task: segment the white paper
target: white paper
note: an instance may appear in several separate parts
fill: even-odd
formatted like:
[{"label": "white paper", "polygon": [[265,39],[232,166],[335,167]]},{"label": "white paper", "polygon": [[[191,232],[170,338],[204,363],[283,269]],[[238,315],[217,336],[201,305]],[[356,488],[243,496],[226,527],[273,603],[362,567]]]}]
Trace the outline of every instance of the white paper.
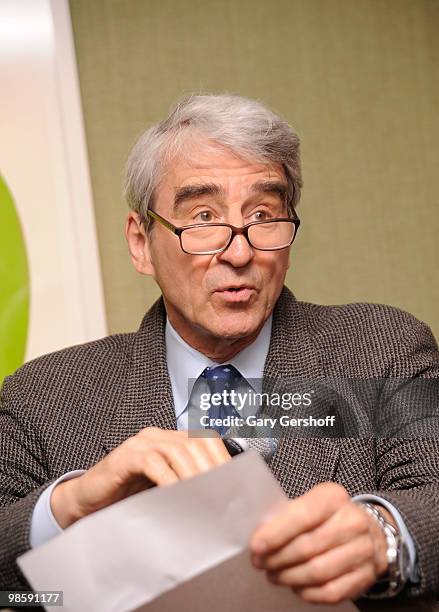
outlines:
[{"label": "white paper", "polygon": [[248,544],[256,527],[287,504],[287,498],[261,458],[253,451],[242,454],[224,465],[189,480],[181,481],[169,487],[158,487],[139,493],[83,519],[46,544],[21,556],[17,562],[34,590],[62,590],[64,594],[63,609],[73,612],[123,612],[132,610],[210,612],[232,609],[253,612],[335,609],[345,612],[357,609],[351,604],[335,607],[306,606],[287,589],[268,584],[263,573],[250,566]]}]

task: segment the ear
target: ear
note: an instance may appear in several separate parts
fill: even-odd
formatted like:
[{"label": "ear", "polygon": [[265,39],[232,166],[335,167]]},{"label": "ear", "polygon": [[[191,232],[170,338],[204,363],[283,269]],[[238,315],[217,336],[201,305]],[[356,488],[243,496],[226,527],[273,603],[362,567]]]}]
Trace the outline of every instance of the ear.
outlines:
[{"label": "ear", "polygon": [[141,274],[155,276],[155,270],[151,259],[150,238],[147,234],[138,213],[130,212],[127,218],[125,228],[125,233],[132,262],[137,272]]}]

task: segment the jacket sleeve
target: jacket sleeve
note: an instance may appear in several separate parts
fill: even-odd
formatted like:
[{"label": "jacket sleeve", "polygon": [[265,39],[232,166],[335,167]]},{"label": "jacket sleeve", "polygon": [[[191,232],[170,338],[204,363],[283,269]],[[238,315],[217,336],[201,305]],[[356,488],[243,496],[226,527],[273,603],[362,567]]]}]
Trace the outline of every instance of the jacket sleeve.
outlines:
[{"label": "jacket sleeve", "polygon": [[414,541],[417,555],[417,565],[420,581],[416,584],[409,584],[405,592],[410,596],[439,591],[439,354],[436,342],[428,327],[410,316],[410,322],[404,332],[400,347],[393,361],[391,375],[387,381],[380,407],[380,422],[376,435],[376,479],[379,489],[375,493],[390,502],[398,509]]},{"label": "jacket sleeve", "polygon": [[380,475],[379,490],[371,492],[393,504],[399,511],[414,542],[417,558],[418,583],[414,584],[409,583],[405,590],[407,595],[412,596],[439,591],[439,460],[439,440],[394,440],[382,441],[378,446],[377,465]]},{"label": "jacket sleeve", "polygon": [[26,407],[21,397],[18,375],[14,375],[5,380],[0,393],[0,590],[29,589],[29,586],[16,564],[16,558],[30,548],[29,536],[32,513],[39,496],[50,483],[44,464],[43,449],[36,432],[32,430],[30,418],[23,422],[23,415],[27,415]]}]

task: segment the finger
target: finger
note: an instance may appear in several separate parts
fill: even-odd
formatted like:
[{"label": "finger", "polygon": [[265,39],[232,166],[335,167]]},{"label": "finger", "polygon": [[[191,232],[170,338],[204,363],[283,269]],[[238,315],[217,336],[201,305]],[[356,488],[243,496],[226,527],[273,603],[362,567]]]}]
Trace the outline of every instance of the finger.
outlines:
[{"label": "finger", "polygon": [[284,512],[274,517],[258,529],[253,536],[250,545],[253,554],[263,554],[281,547],[294,538],[317,527],[350,499],[344,488],[334,483],[323,483],[315,487],[300,497],[289,502],[288,506]]},{"label": "finger", "polygon": [[[90,476],[94,473],[96,474],[93,487],[94,492],[101,491],[103,496],[108,495],[112,502],[139,491],[148,488],[148,483],[163,484],[170,484],[179,479],[167,461],[151,448],[150,443],[135,436],[130,438],[87,472]],[[139,477],[144,477],[145,481],[139,481]]]},{"label": "finger", "polygon": [[179,480],[178,476],[165,459],[160,453],[152,449],[143,455],[143,466],[144,468],[143,472],[146,477],[158,486],[166,486],[174,483]]},{"label": "finger", "polygon": [[191,455],[195,463],[198,473],[200,473],[208,470],[215,466],[216,464],[204,442],[204,440],[199,438],[190,438],[184,443],[187,449]]},{"label": "finger", "polygon": [[231,457],[224,444],[223,440],[219,436],[212,438],[203,438],[203,444],[212,460],[215,465],[221,465],[231,460]]},{"label": "finger", "polygon": [[351,541],[362,534],[370,533],[368,516],[361,508],[350,502],[345,504],[325,522],[312,531],[299,535],[284,546],[267,555],[255,555],[254,564],[258,567],[266,569],[279,569],[303,563],[327,551]]},{"label": "finger", "polygon": [[226,448],[222,439],[216,430],[208,429],[202,429],[200,430],[191,430],[189,434],[189,439],[195,439],[200,441],[203,447],[210,457],[213,462],[213,465],[220,465],[230,460],[231,457]]},{"label": "finger", "polygon": [[201,439],[194,437],[189,437],[187,432],[179,432],[163,430],[158,428],[146,428],[134,437],[147,444],[149,448],[154,448],[164,457],[177,475],[179,479],[190,478],[215,466],[216,463],[206,449]]},{"label": "finger", "polygon": [[374,567],[373,556],[374,558],[374,546],[372,540],[368,535],[364,535],[349,543],[331,550],[310,560],[306,563],[280,570],[269,570],[268,575],[270,581],[280,585],[295,587],[300,587],[320,585],[352,571],[357,568],[364,565],[370,565]]},{"label": "finger", "polygon": [[221,439],[219,438],[194,438],[190,437],[187,442],[187,448],[192,455],[197,466],[198,472],[203,472],[215,467],[223,464],[231,459]]},{"label": "finger", "polygon": [[295,593],[308,603],[319,603],[336,604],[346,600],[355,599],[368,590],[375,583],[375,574],[372,566],[363,566],[320,586],[308,587],[293,589]]},{"label": "finger", "polygon": [[200,472],[200,468],[195,458],[194,454],[190,452],[186,444],[182,443],[177,444],[174,442],[170,442],[161,440],[154,444],[153,449],[163,456],[166,461],[180,480],[190,478],[194,476]]},{"label": "finger", "polygon": [[[161,445],[141,436],[137,435],[128,439],[119,447],[114,452],[107,456],[106,461],[110,462],[110,471],[114,472],[121,483],[126,483],[134,476],[144,475],[152,480],[158,485],[157,478],[174,481],[178,476],[168,460],[159,449]],[[170,473],[174,474],[174,479]]]},{"label": "finger", "polygon": [[199,431],[192,431],[189,433],[185,431],[165,430],[155,427],[148,427],[138,432],[137,436],[150,440],[155,440],[164,439],[162,440],[176,439],[180,441],[183,439],[187,439],[191,440],[198,439],[204,440],[203,446],[206,448],[209,456],[213,462],[213,465],[220,465],[227,461],[231,458],[223,442],[218,433],[214,430],[208,430],[204,429]]}]

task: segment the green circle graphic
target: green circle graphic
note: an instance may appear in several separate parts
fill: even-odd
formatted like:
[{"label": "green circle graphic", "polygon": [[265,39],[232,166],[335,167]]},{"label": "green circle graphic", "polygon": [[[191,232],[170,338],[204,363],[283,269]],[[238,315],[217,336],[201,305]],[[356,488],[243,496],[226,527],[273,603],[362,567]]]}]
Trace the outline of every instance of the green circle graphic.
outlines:
[{"label": "green circle graphic", "polygon": [[23,362],[25,354],[29,314],[29,279],[27,259],[25,245],[19,221],[12,197],[4,181],[0,175],[0,386],[5,376],[15,371]]}]

